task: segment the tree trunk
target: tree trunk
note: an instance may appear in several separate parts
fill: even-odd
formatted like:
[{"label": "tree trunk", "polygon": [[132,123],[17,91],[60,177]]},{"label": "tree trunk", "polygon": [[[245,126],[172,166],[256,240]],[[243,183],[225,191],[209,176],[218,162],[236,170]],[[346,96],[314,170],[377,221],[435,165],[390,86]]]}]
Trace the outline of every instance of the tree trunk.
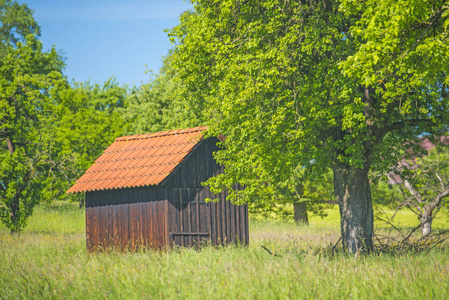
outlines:
[{"label": "tree trunk", "polygon": [[422,236],[424,237],[430,234],[432,229],[431,228],[433,218],[432,217],[432,212],[428,206],[425,206],[423,210],[423,213],[420,220]]},{"label": "tree trunk", "polygon": [[294,219],[296,223],[299,223],[307,225],[309,224],[307,210],[306,204],[301,202],[294,202]]},{"label": "tree trunk", "polygon": [[363,169],[352,167],[333,167],[334,179],[334,190],[339,206],[341,221],[341,234],[344,249],[351,253],[355,253],[359,251],[371,251],[373,248],[372,234],[373,236],[373,209],[370,189],[368,177],[368,169]]},{"label": "tree trunk", "polygon": [[19,208],[19,198],[17,194],[13,197],[12,201],[13,199],[11,206],[10,218],[11,222],[15,225],[12,226],[11,233],[15,233],[19,232],[18,228]]},{"label": "tree trunk", "polygon": [[13,142],[9,139],[11,138],[6,138],[6,141],[8,149],[11,155],[13,154],[15,150],[15,146]]}]

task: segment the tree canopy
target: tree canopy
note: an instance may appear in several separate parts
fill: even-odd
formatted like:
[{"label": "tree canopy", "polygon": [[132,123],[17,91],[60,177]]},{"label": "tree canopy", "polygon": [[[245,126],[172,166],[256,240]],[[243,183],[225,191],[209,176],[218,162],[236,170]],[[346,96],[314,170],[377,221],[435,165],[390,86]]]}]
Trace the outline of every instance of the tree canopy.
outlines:
[{"label": "tree canopy", "polygon": [[29,34],[34,34],[39,37],[40,33],[40,28],[33,17],[33,11],[25,4],[20,4],[15,1],[7,0],[0,0],[0,57],[3,57],[7,52],[8,46],[15,46],[20,41],[24,41],[24,38]]},{"label": "tree canopy", "polygon": [[49,94],[50,89],[58,89],[64,81],[59,68],[60,63],[58,55],[54,49],[49,52],[42,52],[42,44],[32,35],[28,35],[24,43],[18,42],[15,48],[9,46],[6,56],[2,57],[0,64],[0,139],[6,142],[1,144],[0,153],[1,160],[0,171],[0,198],[3,205],[0,209],[0,219],[13,231],[21,230],[25,225],[25,221],[32,211],[33,206],[38,202],[40,190],[45,181],[43,174],[51,158],[48,146],[51,138],[45,130],[52,122],[54,109]]},{"label": "tree canopy", "polygon": [[199,109],[179,93],[182,89],[183,83],[177,79],[178,74],[171,64],[172,55],[170,52],[163,60],[163,66],[157,75],[149,71],[151,76],[148,82],[138,87],[134,87],[127,99],[126,106],[121,112],[123,118],[129,125],[128,134],[138,134],[173,129],[192,127],[197,126],[201,124],[201,115],[196,109]]},{"label": "tree canopy", "polygon": [[330,167],[334,174],[334,191],[340,207],[342,238],[345,247],[352,252],[372,248],[373,216],[368,174],[371,169],[387,170],[390,165],[395,164],[402,144],[420,134],[446,130],[448,119],[445,66],[447,57],[447,8],[443,1],[365,1],[358,6],[359,1],[204,1],[192,1],[196,12],[182,15],[179,25],[169,32],[176,46],[173,61],[185,85],[184,94],[191,96],[201,93],[211,134],[222,133],[227,137],[215,158],[226,166],[225,173],[207,181],[214,189],[231,188],[237,181],[247,187],[244,191],[231,194],[234,200],[263,192],[288,179],[293,170],[299,166],[306,168],[308,177],[323,173]]},{"label": "tree canopy", "polygon": [[44,200],[50,201],[57,197],[63,196],[65,191],[112,141],[126,130],[125,122],[116,110],[124,107],[128,91],[126,87],[122,87],[112,78],[102,85],[85,83],[77,83],[69,84],[62,73],[64,65],[63,60],[53,47],[50,51],[43,51],[42,44],[37,38],[41,30],[32,16],[33,11],[23,4],[7,0],[0,3],[0,100],[0,219],[13,232],[21,231],[25,227],[27,219],[36,204]]}]

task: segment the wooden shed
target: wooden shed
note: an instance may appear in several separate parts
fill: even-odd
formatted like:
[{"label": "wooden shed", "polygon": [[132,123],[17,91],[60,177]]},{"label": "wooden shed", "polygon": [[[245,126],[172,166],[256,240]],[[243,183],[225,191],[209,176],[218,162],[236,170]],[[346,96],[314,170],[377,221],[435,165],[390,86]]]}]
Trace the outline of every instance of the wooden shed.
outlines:
[{"label": "wooden shed", "polygon": [[[227,192],[216,195],[211,194],[209,188],[200,184],[224,169],[216,163],[212,155],[217,149],[218,138],[203,138],[203,132],[207,127],[198,127],[188,129],[167,131],[149,134],[120,137],[115,140],[75,184],[66,193],[78,193],[85,192],[86,214],[86,238],[88,251],[113,247],[121,249],[136,249],[142,246],[154,248],[162,248],[168,246],[194,246],[205,242],[215,244],[240,243],[248,244],[248,210],[246,205],[237,206],[226,200]],[[218,199],[218,202],[205,202],[206,198]]]}]

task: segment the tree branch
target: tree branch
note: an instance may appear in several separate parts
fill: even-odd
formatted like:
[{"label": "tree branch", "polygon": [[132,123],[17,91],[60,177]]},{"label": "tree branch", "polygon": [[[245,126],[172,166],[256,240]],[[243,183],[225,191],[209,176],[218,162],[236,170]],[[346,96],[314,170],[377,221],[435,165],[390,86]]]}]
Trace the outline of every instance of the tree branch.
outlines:
[{"label": "tree branch", "polygon": [[395,122],[386,128],[386,132],[390,132],[391,131],[400,129],[411,126],[416,126],[424,124],[437,125],[432,119],[407,119],[409,120],[398,121],[400,122]]},{"label": "tree branch", "polygon": [[444,198],[449,197],[449,190],[447,190],[443,192],[438,194],[438,196],[433,200],[431,204],[431,208],[432,210],[440,206],[441,203]]},{"label": "tree branch", "polygon": [[440,176],[439,176],[437,172],[435,172],[435,174],[439,181],[443,189],[446,190],[446,187],[443,181]]}]

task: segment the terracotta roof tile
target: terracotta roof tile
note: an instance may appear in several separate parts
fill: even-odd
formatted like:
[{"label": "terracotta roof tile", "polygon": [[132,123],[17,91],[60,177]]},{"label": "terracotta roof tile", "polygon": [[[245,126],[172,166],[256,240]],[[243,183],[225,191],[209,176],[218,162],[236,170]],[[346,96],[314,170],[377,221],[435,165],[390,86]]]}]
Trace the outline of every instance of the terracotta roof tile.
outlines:
[{"label": "terracotta roof tile", "polygon": [[199,142],[203,136],[203,131],[207,130],[207,126],[193,128],[174,130],[154,133],[120,137],[115,140],[94,163],[77,181],[66,193],[72,193],[140,186],[155,185],[161,183]]}]

